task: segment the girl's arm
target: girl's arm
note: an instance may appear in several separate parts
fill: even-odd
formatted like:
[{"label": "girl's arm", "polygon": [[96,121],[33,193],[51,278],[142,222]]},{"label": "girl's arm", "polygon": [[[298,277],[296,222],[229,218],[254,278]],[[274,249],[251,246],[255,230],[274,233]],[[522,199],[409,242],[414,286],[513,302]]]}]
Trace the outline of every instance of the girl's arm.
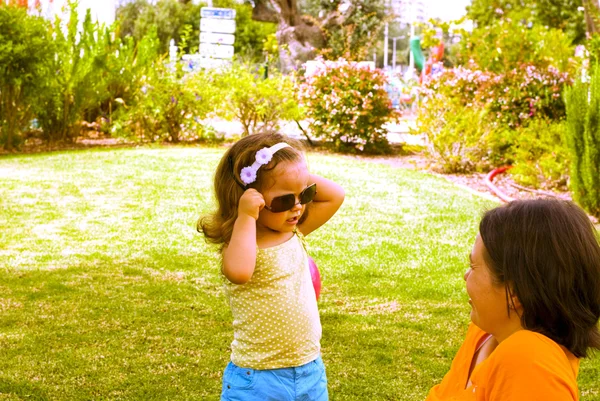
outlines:
[{"label": "girl's arm", "polygon": [[254,272],[256,260],[256,222],[260,211],[265,205],[264,199],[261,194],[254,189],[247,189],[240,199],[238,210],[238,216],[234,224],[232,235],[229,244],[223,249],[223,263],[222,272],[228,280],[235,284],[243,284],[250,280]]},{"label": "girl's arm", "polygon": [[298,227],[302,234],[307,235],[321,226],[329,220],[337,211],[343,202],[345,195],[344,189],[339,185],[332,181],[316,175],[310,174],[310,183],[317,183],[317,193],[315,198],[311,204],[309,204],[307,210],[308,214],[306,218]]}]

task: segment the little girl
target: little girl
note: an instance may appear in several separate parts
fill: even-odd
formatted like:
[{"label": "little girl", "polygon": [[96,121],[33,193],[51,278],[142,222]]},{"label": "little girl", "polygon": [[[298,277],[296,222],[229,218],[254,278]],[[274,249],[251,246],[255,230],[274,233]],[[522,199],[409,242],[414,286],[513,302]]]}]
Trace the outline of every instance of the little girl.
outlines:
[{"label": "little girl", "polygon": [[221,400],[265,401],[310,400],[328,400],[327,381],[320,353],[321,325],[308,265],[308,256],[303,244],[303,235],[308,235],[329,220],[340,207],[344,199],[344,190],[334,182],[309,173],[299,142],[278,134],[252,134],[235,143],[224,155],[217,168],[214,185],[218,208],[212,215],[201,217],[198,227],[209,241],[221,245],[222,265],[226,292],[233,315],[234,340],[231,345],[231,361],[224,370]]}]

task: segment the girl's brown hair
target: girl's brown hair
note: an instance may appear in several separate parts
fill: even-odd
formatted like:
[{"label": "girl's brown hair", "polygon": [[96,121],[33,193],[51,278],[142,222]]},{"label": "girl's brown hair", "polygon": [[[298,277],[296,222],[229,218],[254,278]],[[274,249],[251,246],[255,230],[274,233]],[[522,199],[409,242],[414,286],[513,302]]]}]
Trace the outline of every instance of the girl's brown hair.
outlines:
[{"label": "girl's brown hair", "polygon": [[[600,248],[594,227],[585,213],[572,202],[539,199],[526,201],[516,201],[486,212],[480,223],[479,231],[486,250],[484,257],[498,283],[504,284],[508,294],[515,294],[522,306],[521,325],[526,329],[543,334],[565,347],[577,357],[585,357],[590,349],[600,349],[600,335],[598,324],[600,317]],[[507,308],[510,312],[507,299]]]},{"label": "girl's brown hair", "polygon": [[268,176],[267,172],[273,170],[279,163],[287,161],[296,162],[303,160],[302,150],[303,146],[301,142],[277,133],[261,133],[244,137],[226,151],[217,168],[214,180],[214,191],[217,203],[217,209],[213,213],[200,217],[197,226],[197,230],[203,233],[206,241],[223,246],[230,241],[235,221],[238,216],[238,207],[239,201],[244,192],[240,175],[241,170],[245,167],[250,166],[254,163],[257,152],[265,147],[269,147],[281,142],[287,142],[290,146],[277,151],[268,164],[261,166],[257,173],[256,181],[246,186],[246,189],[253,188],[259,191],[264,190]]}]

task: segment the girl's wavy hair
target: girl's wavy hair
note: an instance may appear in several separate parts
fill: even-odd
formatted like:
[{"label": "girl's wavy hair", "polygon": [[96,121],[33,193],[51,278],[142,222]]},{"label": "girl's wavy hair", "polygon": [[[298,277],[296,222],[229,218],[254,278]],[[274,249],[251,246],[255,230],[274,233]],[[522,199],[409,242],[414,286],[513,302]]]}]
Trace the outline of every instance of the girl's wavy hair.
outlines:
[{"label": "girl's wavy hair", "polygon": [[589,349],[600,349],[600,333],[598,325],[600,317],[600,247],[594,226],[582,209],[570,202],[545,199],[515,201],[484,213],[479,227],[481,238],[485,246],[484,257],[498,284],[505,286],[507,295],[507,313],[511,314],[508,294],[515,294],[524,309],[520,318],[522,326],[526,329],[543,334],[566,348],[579,358],[587,356]]},{"label": "girl's wavy hair", "polygon": [[272,170],[281,162],[297,162],[303,160],[303,153],[304,147],[301,142],[277,133],[259,133],[242,138],[226,151],[217,168],[214,180],[214,193],[216,197],[217,209],[212,213],[200,217],[197,226],[197,230],[203,233],[207,242],[221,245],[221,249],[230,241],[235,221],[238,216],[238,207],[239,201],[244,192],[240,175],[241,170],[245,167],[250,166],[254,163],[257,152],[265,147],[269,147],[281,142],[287,142],[291,147],[286,147],[277,151],[268,164],[261,166],[257,173],[256,181],[246,186],[246,188],[254,188],[260,192],[265,189],[268,181],[268,172]]}]

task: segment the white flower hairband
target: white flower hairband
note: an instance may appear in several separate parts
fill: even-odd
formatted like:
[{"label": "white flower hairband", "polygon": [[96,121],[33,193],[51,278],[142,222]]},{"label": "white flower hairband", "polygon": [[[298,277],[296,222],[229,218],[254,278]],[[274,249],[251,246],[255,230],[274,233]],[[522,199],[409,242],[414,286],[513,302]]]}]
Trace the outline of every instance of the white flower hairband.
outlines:
[{"label": "white flower hairband", "polygon": [[286,147],[290,147],[290,145],[284,142],[281,142],[277,144],[270,147],[266,147],[258,151],[256,154],[254,163],[251,166],[245,167],[241,170],[240,177],[242,181],[246,186],[256,181],[258,171],[261,166],[266,164],[270,162],[273,156],[277,151],[282,149]]}]

